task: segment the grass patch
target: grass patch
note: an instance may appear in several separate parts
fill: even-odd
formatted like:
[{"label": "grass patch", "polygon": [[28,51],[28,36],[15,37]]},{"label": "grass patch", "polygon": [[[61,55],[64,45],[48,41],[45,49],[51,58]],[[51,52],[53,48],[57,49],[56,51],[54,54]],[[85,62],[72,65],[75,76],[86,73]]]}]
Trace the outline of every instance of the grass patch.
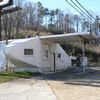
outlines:
[{"label": "grass patch", "polygon": [[35,73],[25,72],[15,72],[13,73],[0,73],[0,83],[2,83],[10,81],[14,79],[21,78],[32,78],[30,77],[41,75],[39,73]]},{"label": "grass patch", "polygon": [[0,83],[3,83],[8,82],[14,79],[17,79],[15,77],[7,76],[1,76],[0,74]]}]

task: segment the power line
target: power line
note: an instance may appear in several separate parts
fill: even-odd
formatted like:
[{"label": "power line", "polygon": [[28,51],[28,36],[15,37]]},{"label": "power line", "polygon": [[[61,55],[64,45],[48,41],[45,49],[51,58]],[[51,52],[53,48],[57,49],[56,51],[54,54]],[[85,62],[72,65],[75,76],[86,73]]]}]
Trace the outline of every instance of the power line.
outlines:
[{"label": "power line", "polygon": [[91,12],[88,12],[86,8],[77,0],[75,1],[78,3],[89,15],[95,20],[93,21],[97,20],[89,13]]},{"label": "power line", "polygon": [[72,0],[70,1],[82,12],[89,18],[91,18],[89,19],[93,21],[94,20],[90,17],[92,16],[90,16],[84,11]]},{"label": "power line", "polygon": [[[93,22],[97,20],[84,7],[82,7],[85,11],[82,10],[75,2],[73,2],[73,0],[71,0],[73,4],[74,4],[75,6],[72,5],[68,0],[65,0],[70,6],[73,7],[75,10],[78,11],[81,15],[84,16],[85,18],[92,19],[90,20],[90,33],[91,33],[91,21],[93,21]],[[86,14],[87,11],[87,14]],[[81,6],[83,6],[81,5]],[[77,6],[75,7],[75,6]],[[76,7],[78,7],[76,8]],[[80,9],[78,10],[78,9]],[[80,11],[82,11],[80,12]],[[78,8],[78,9],[77,9]]]},{"label": "power line", "polygon": [[82,13],[75,7],[67,0],[64,0],[77,11],[83,16],[86,18],[89,18],[87,16]]}]

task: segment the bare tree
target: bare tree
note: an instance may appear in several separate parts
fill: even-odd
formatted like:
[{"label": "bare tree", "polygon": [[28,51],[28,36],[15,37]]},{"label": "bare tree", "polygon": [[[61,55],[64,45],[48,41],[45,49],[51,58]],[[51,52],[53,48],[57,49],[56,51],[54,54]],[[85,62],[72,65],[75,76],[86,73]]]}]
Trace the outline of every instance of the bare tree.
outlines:
[{"label": "bare tree", "polygon": [[79,25],[81,20],[79,16],[78,15],[74,15],[73,17],[75,26],[76,28],[77,33],[79,30]]}]

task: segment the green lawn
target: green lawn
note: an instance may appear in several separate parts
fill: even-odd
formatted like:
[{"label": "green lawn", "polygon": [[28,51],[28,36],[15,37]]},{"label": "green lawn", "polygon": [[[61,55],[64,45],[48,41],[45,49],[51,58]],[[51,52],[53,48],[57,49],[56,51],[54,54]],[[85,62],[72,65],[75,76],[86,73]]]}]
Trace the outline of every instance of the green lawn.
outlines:
[{"label": "green lawn", "polygon": [[30,77],[39,75],[39,73],[35,73],[23,72],[17,72],[13,73],[0,73],[0,83],[2,83],[10,81],[14,79],[21,78],[32,78]]}]

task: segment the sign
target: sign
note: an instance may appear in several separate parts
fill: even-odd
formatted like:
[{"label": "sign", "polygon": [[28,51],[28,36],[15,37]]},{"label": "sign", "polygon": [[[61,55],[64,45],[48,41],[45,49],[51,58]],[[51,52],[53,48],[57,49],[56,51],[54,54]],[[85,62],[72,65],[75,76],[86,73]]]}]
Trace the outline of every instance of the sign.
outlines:
[{"label": "sign", "polygon": [[0,15],[2,15],[14,12],[22,9],[23,8],[17,7],[13,7],[15,8],[11,8],[6,10],[1,10]]},{"label": "sign", "polygon": [[3,8],[7,7],[13,4],[13,0],[0,0],[0,7]]},{"label": "sign", "polygon": [[3,0],[0,0],[1,3]]}]

